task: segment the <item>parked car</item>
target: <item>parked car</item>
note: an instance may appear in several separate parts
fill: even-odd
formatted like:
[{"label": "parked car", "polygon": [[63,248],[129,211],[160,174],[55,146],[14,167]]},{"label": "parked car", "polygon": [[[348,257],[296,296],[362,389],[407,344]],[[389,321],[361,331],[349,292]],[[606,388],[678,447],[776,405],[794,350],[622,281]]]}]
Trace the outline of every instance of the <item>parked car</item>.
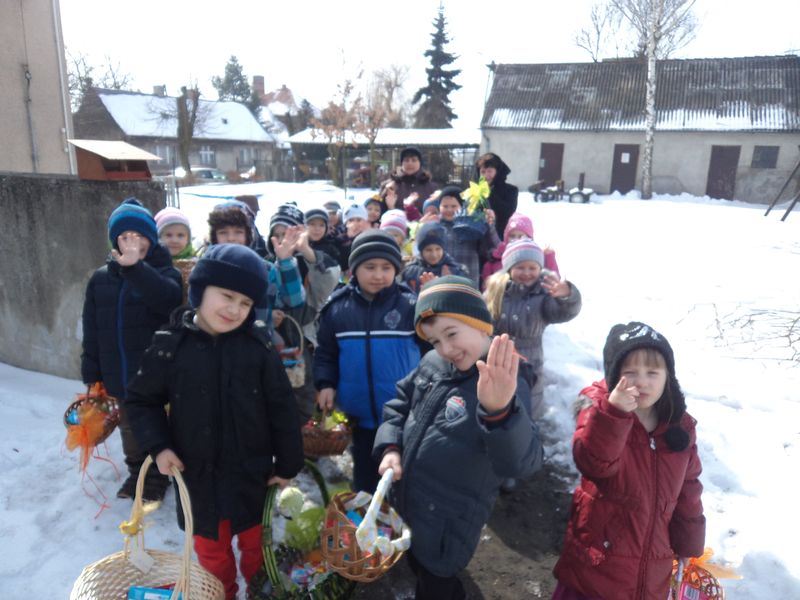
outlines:
[{"label": "parked car", "polygon": [[[216,168],[201,166],[191,166],[191,172],[196,184],[221,184],[228,183],[228,179],[224,172]],[[184,179],[186,175],[186,170],[182,167],[177,167],[174,171],[175,178]]]}]

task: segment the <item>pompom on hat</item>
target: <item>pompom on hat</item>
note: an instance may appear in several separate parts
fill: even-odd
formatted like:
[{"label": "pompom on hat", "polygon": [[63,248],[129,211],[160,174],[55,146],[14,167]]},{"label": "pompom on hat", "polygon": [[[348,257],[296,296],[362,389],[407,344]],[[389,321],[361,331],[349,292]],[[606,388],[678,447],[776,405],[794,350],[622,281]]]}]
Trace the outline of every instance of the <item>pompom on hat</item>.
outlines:
[{"label": "pompom on hat", "polygon": [[238,244],[217,244],[209,247],[193,269],[189,277],[189,290],[188,295],[191,305],[195,308],[200,306],[205,288],[210,285],[235,291],[243,294],[253,300],[255,308],[266,308],[267,301],[268,269],[266,262],[248,247]]},{"label": "pompom on hat", "polygon": [[681,390],[675,374],[675,362],[673,350],[665,337],[651,327],[641,322],[630,322],[626,324],[613,325],[608,335],[603,351],[604,369],[607,388],[611,393],[620,380],[620,373],[624,360],[631,352],[641,349],[655,349],[664,357],[667,370],[667,381],[663,395],[655,405],[660,420],[672,424],[665,434],[666,442],[673,451],[683,451],[689,444],[689,434],[678,425],[686,411],[685,398]]},{"label": "pompom on hat", "polygon": [[426,339],[422,327],[423,321],[428,318],[436,316],[449,317],[460,321],[488,335],[492,335],[493,329],[491,314],[480,292],[471,280],[463,277],[452,275],[448,275],[431,280],[422,286],[415,307],[415,329],[420,338]]},{"label": "pompom on hat", "polygon": [[544,266],[544,254],[542,249],[534,241],[527,239],[521,239],[508,244],[502,254],[502,267],[507,273],[515,264],[525,261],[533,261],[537,263],[542,267]]},{"label": "pompom on hat", "polygon": [[157,228],[158,235],[160,236],[164,229],[172,225],[179,224],[185,226],[191,235],[191,227],[187,216],[179,209],[175,207],[166,207],[157,213],[154,218]]},{"label": "pompom on hat", "polygon": [[119,250],[117,238],[125,231],[134,231],[147,238],[150,242],[150,251],[158,244],[158,232],[156,223],[150,211],[135,197],[131,197],[124,200],[112,212],[108,221],[108,233],[111,244],[114,249]]},{"label": "pompom on hat", "polygon": [[288,227],[296,226],[305,224],[305,217],[303,213],[294,202],[289,202],[279,205],[270,219],[270,233],[276,225],[284,225]]}]

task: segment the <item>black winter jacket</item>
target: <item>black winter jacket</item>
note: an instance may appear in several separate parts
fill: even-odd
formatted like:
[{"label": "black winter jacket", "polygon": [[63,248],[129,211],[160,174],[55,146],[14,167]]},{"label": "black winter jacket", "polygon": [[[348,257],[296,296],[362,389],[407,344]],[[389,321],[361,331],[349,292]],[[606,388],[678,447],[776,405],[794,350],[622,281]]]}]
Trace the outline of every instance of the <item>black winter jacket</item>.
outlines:
[{"label": "black winter jacket", "polygon": [[477,367],[463,373],[431,350],[423,358],[418,368],[397,384],[397,397],[385,404],[382,424],[378,430],[374,447],[374,455],[378,461],[389,446],[397,446],[402,456],[402,478],[393,489],[395,506],[413,531],[412,553],[426,569],[441,577],[453,576],[466,567],[478,545],[481,529],[488,520],[500,485],[504,478],[529,476],[540,468],[543,453],[541,440],[537,429],[522,406],[526,405],[527,383],[518,378],[517,394],[505,419],[490,424],[484,419],[489,416],[477,400]]},{"label": "black winter jacket", "polygon": [[150,344],[154,332],[169,321],[169,315],[182,301],[182,279],[179,271],[173,267],[169,252],[164,246],[156,245],[145,259],[130,267],[122,267],[110,258],[106,265],[96,270],[88,282],[84,302],[82,319],[83,331],[83,351],[81,357],[81,375],[84,383],[103,382],[109,394],[124,400],[127,384],[137,371],[142,354]]},{"label": "black winter jacket", "polygon": [[[290,480],[303,466],[302,440],[295,398],[281,361],[271,344],[267,327],[260,321],[214,338],[193,325],[194,310],[186,308],[176,311],[168,329],[157,332],[143,358],[140,370],[129,386],[126,405],[131,428],[142,449],[155,457],[162,449],[171,448],[186,466],[183,475],[191,496],[195,533],[216,540],[219,520],[230,519],[234,535],[260,523],[267,489],[267,481],[273,474]],[[179,524],[183,527],[182,511],[178,506]],[[169,416],[163,409],[168,402],[170,406]]]},{"label": "black winter jacket", "polygon": [[503,161],[496,157],[500,162],[500,166],[497,170],[496,174],[490,187],[490,194],[488,200],[489,206],[495,213],[496,218],[495,225],[499,238],[503,240],[505,228],[512,214],[516,211],[518,203],[518,195],[519,191],[517,187],[506,182],[507,176],[511,173],[510,169]]}]

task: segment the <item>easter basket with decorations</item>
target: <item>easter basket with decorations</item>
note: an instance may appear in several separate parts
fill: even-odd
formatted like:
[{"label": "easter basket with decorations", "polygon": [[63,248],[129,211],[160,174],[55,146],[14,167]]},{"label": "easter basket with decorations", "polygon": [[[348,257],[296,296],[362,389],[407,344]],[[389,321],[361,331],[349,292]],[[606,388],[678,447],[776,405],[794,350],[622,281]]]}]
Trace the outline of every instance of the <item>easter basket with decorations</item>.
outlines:
[{"label": "easter basket with decorations", "polygon": [[453,232],[461,239],[467,241],[473,241],[480,240],[487,232],[489,228],[486,218],[486,211],[489,207],[488,200],[490,193],[489,184],[482,176],[478,183],[470,182],[469,188],[461,193],[464,203],[462,209],[454,218]]},{"label": "easter basket with decorations", "polygon": [[[281,491],[275,485],[269,488],[263,513],[262,548],[264,563],[262,567],[251,580],[248,587],[248,600],[343,600],[350,597],[356,584],[329,570],[326,566],[319,548],[321,528],[329,495],[325,480],[313,462],[306,460],[304,465],[318,487],[323,506],[316,505],[308,499],[298,487],[288,487]],[[275,517],[276,513],[283,518],[279,525],[285,525],[279,537]]]},{"label": "easter basket with decorations", "polygon": [[719,579],[741,579],[740,575],[730,568],[708,562],[714,553],[710,548],[706,548],[702,556],[695,558],[690,558],[686,563],[674,561],[669,600],[725,600],[725,594]]},{"label": "easter basket with decorations", "polygon": [[70,450],[81,448],[81,457],[80,461],[81,469],[85,471],[92,450],[108,438],[120,422],[120,413],[117,399],[107,394],[103,384],[98,382],[88,386],[86,394],[78,394],[76,398],[65,410],[63,421],[67,430],[66,447]]},{"label": "easter basket with decorations", "polygon": [[398,562],[411,543],[411,531],[400,516],[384,499],[392,483],[393,469],[386,469],[374,494],[345,492],[335,495],[328,505],[324,526],[321,533],[321,552],[329,568],[350,580],[369,583],[381,577]]},{"label": "easter basket with decorations", "polygon": [[69,600],[122,600],[126,598],[155,598],[166,589],[170,590],[168,598],[172,600],[224,600],[224,589],[222,583],[213,575],[191,560],[193,527],[192,513],[189,494],[179,470],[172,469],[177,483],[185,522],[183,553],[179,555],[162,551],[145,549],[144,534],[144,519],[150,505],[142,504],[145,476],[153,458],[148,456],[140,469],[130,521],[122,522],[120,529],[126,537],[123,550],[108,556],[84,568],[74,585]]},{"label": "easter basket with decorations", "polygon": [[315,412],[302,428],[303,446],[305,456],[317,458],[317,457],[341,455],[347,448],[352,438],[352,432],[346,415],[338,410],[328,411]]}]

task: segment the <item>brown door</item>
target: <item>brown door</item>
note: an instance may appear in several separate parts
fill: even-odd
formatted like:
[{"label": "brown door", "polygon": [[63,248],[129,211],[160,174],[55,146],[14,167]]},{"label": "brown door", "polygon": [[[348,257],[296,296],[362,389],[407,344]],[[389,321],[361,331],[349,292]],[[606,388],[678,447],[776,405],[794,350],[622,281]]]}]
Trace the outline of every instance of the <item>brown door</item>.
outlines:
[{"label": "brown door", "polygon": [[734,196],[736,176],[741,146],[720,146],[714,145],[712,148],[707,183],[706,195],[712,198],[732,200]]},{"label": "brown door", "polygon": [[563,158],[564,144],[542,143],[541,148],[538,179],[543,181],[543,186],[554,186],[556,181],[561,180]]},{"label": "brown door", "polygon": [[637,169],[638,165],[639,145],[621,144],[615,144],[610,188],[610,192],[618,191],[622,194],[629,192],[635,188]]}]

